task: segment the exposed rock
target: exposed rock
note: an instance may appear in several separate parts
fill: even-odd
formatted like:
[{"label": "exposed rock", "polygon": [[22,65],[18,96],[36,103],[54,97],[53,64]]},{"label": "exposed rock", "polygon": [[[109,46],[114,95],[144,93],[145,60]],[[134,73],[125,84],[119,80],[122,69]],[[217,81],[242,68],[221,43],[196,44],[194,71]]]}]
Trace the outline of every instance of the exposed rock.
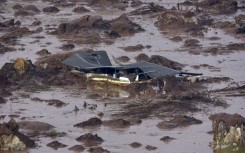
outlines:
[{"label": "exposed rock", "polygon": [[184,46],[189,47],[196,47],[200,46],[199,42],[200,43],[197,39],[187,39],[189,40],[185,40],[184,45]]},{"label": "exposed rock", "polygon": [[138,148],[142,146],[143,145],[137,142],[132,142],[134,143],[128,144],[133,148]]},{"label": "exposed rock", "polygon": [[84,7],[80,6],[82,7],[77,7],[73,9],[73,12],[77,13],[81,13],[90,12],[89,10]]},{"label": "exposed rock", "polygon": [[17,10],[19,11],[16,11],[14,15],[17,16],[32,16],[38,14],[40,12],[42,12],[34,5],[28,5],[20,9]]},{"label": "exposed rock", "polygon": [[218,113],[220,114],[215,114],[210,116],[209,119],[212,120],[212,125],[214,133],[214,138],[213,136],[214,143],[213,141],[212,146],[214,149],[227,148],[236,148],[237,152],[238,151],[243,148],[240,148],[241,145],[244,145],[245,141],[245,132],[244,128],[245,124],[245,118],[238,114],[234,114]]},{"label": "exposed rock", "polygon": [[30,131],[34,133],[34,132],[47,131],[48,131],[54,128],[55,127],[47,123],[36,121],[20,121],[22,122],[18,122],[19,128]]},{"label": "exposed rock", "polygon": [[56,150],[60,148],[64,148],[68,146],[57,141],[53,141],[53,142],[47,144],[47,146],[52,148]]},{"label": "exposed rock", "polygon": [[215,23],[214,26],[214,27],[222,29],[232,28],[236,26],[235,23],[228,21],[219,21]]},{"label": "exposed rock", "polygon": [[43,8],[43,12],[48,13],[58,13],[60,10],[56,7],[51,6]]},{"label": "exposed rock", "polygon": [[169,40],[171,40],[175,42],[181,42],[183,40],[181,36],[176,36],[174,37],[173,37]]},{"label": "exposed rock", "polygon": [[74,146],[69,148],[69,150],[71,150],[75,152],[83,152],[85,149],[85,147],[81,145],[76,145]]},{"label": "exposed rock", "polygon": [[95,126],[99,126],[103,123],[102,122],[99,118],[94,117],[96,118],[91,118],[88,120],[81,123],[75,124],[74,127],[82,127],[80,128]]},{"label": "exposed rock", "polygon": [[130,122],[123,119],[116,119],[112,120],[104,121],[103,124],[104,125],[114,128],[126,128],[130,126]]},{"label": "exposed rock", "polygon": [[34,13],[40,13],[41,11],[34,5],[28,5],[22,8],[24,9],[22,10],[31,11]]},{"label": "exposed rock", "polygon": [[208,9],[211,10],[209,11],[213,13],[228,14],[232,14],[236,12],[238,8],[238,4],[236,0],[205,0],[200,3],[202,4],[198,6],[203,7],[203,9]]},{"label": "exposed rock", "polygon": [[21,141],[20,140],[18,137],[12,134],[8,135],[1,135],[0,138],[0,146],[1,150],[19,151],[21,151],[25,149],[26,147],[26,145]]},{"label": "exposed rock", "polygon": [[22,9],[24,7],[19,4],[15,4],[12,8],[18,10],[18,9]]},{"label": "exposed rock", "polygon": [[8,47],[4,45],[0,44],[0,54],[3,54],[7,52],[15,51],[17,49],[10,47]]}]

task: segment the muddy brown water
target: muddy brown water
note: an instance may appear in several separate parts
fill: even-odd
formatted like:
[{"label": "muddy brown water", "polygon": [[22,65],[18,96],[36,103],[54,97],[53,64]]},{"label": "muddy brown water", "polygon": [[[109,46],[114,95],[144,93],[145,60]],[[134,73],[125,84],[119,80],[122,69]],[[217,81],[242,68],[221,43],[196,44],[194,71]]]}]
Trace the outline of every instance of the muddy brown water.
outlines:
[{"label": "muddy brown water", "polygon": [[[111,114],[121,111],[116,103],[109,102],[110,104],[105,107],[106,102],[86,98],[86,94],[90,94],[94,91],[82,91],[70,89],[57,88],[53,88],[49,91],[43,91],[32,93],[27,93],[31,98],[24,98],[19,95],[27,92],[20,90],[15,92],[14,95],[9,97],[7,103],[0,106],[0,114],[13,115],[18,115],[17,121],[21,121],[21,117],[29,121],[38,121],[48,123],[56,127],[57,132],[65,132],[68,134],[63,137],[51,138],[43,136],[39,136],[37,142],[39,147],[27,151],[32,153],[55,152],[63,153],[72,152],[67,149],[77,144],[85,145],[75,140],[78,137],[86,133],[90,133],[97,134],[105,140],[100,146],[114,153],[131,152],[137,153],[148,152],[145,148],[148,145],[157,147],[157,149],[149,152],[188,153],[196,152],[201,153],[213,152],[209,145],[212,140],[212,135],[207,133],[211,130],[211,121],[207,118],[211,114],[220,112],[233,113],[237,113],[245,116],[245,108],[244,97],[222,97],[227,101],[230,106],[226,109],[222,108],[210,108],[208,112],[202,112],[186,115],[191,115],[204,122],[199,125],[194,125],[182,128],[178,128],[171,130],[160,130],[156,125],[162,120],[155,118],[144,119],[142,123],[138,125],[134,125],[127,128],[117,129],[103,126],[93,129],[87,129],[72,127],[78,123],[87,120],[92,117],[96,117],[98,113],[103,112],[102,120],[107,120],[111,119]],[[206,76],[230,77],[237,83],[241,85],[245,83],[245,73],[244,69],[245,61],[245,54],[244,50],[214,56],[209,54],[192,55],[188,53],[188,48],[183,48],[183,42],[174,42],[170,40],[164,35],[154,26],[155,18],[151,18],[147,16],[129,16],[133,21],[141,25],[146,31],[135,35],[131,37],[117,39],[114,44],[110,45],[106,44],[88,45],[75,45],[75,50],[87,48],[91,48],[95,50],[106,50],[111,58],[112,55],[118,57],[126,55],[131,59],[128,63],[135,62],[134,58],[140,53],[144,53],[149,56],[154,55],[161,55],[178,62],[187,65],[183,70],[202,72]],[[56,28],[59,24],[81,16],[72,12],[73,7],[62,8],[60,12],[53,15],[41,13],[32,17],[14,17],[11,7],[17,3],[22,5],[33,4],[31,1],[13,0],[8,0],[6,4],[1,4],[1,9],[6,13],[0,14],[8,19],[13,18],[20,20],[23,26],[27,26],[31,29],[38,28],[30,26],[35,19],[43,21],[40,26],[44,28],[43,32],[24,37],[19,40],[19,44],[25,44],[15,46],[17,51],[5,53],[0,55],[0,66],[18,57],[30,59],[35,62],[39,56],[35,53],[45,48],[53,54],[63,52],[60,48],[65,42],[52,35],[47,35],[48,28],[44,25],[50,24],[50,28]],[[224,31],[219,29],[209,28],[202,38],[198,38],[203,47],[224,46],[230,43],[239,43],[244,42],[244,38],[238,38],[228,34]],[[93,12],[81,14],[83,15],[90,14],[95,15],[99,13],[104,19],[113,19],[124,13],[124,11],[109,9],[103,9],[93,8],[85,6]],[[69,104],[63,107],[59,108],[50,106],[43,102],[31,101],[32,97],[37,97],[41,99],[58,99]],[[126,52],[120,47],[134,46],[138,44],[153,46],[150,49],[146,48],[141,51],[133,52]],[[65,148],[61,148],[56,151],[46,146],[49,143],[56,140],[67,145]],[[176,5],[176,3],[185,1],[171,0],[166,1],[150,0],[168,8]],[[190,66],[205,64],[218,67],[220,71],[213,71],[208,68],[202,67],[199,69],[195,69]],[[209,89],[217,89],[225,87],[230,83],[221,83],[217,84],[208,85]],[[83,109],[84,100],[89,104],[97,104],[97,110]],[[46,2],[38,1],[35,4],[41,11],[44,7],[52,5]],[[222,15],[214,17],[221,20],[234,20],[235,15],[227,16]],[[169,136],[176,139],[166,143],[159,139],[165,136]],[[134,142],[138,142],[142,144],[139,148],[132,148],[129,144]],[[38,39],[40,42],[31,43],[36,40],[35,36],[44,36],[44,39]],[[209,38],[217,35],[220,39],[212,41]],[[81,110],[74,112],[75,105]],[[128,7],[126,13],[135,9]],[[183,38],[189,38],[188,34],[184,34]],[[8,116],[1,122],[10,120]],[[241,9],[238,13],[245,14]],[[180,35],[177,30],[176,35]],[[23,52],[21,48],[25,49]]]}]

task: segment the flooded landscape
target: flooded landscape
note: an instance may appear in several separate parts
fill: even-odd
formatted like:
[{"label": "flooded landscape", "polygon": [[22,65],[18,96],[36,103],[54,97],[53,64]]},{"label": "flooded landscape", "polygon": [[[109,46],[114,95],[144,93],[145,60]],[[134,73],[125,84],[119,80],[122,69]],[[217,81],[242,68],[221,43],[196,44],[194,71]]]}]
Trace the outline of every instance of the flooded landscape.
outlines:
[{"label": "flooded landscape", "polygon": [[[40,0],[36,1],[28,0],[0,0],[0,129],[0,153],[32,153],[55,152],[63,153],[74,152],[105,153],[136,153],[149,152],[160,153],[164,152],[173,153],[241,153],[245,152],[245,67],[245,1],[241,0],[150,0]],[[203,73],[193,81],[185,78],[169,76],[161,78],[164,82],[164,91],[160,92],[156,89],[162,84],[148,83],[132,83],[127,86],[112,85],[107,82],[94,82],[87,79],[85,74],[73,74],[71,70],[78,68],[65,65],[63,61],[79,52],[90,53],[94,51],[106,51],[113,66],[117,67],[142,61],[157,64],[178,72]]]}]

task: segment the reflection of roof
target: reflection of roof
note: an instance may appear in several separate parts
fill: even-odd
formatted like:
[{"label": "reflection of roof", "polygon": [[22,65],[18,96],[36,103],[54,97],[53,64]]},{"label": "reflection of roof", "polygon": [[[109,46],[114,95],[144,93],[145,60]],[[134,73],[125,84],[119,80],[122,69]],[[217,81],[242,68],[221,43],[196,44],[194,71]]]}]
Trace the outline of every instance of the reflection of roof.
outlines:
[{"label": "reflection of roof", "polygon": [[141,70],[142,72],[146,74],[153,79],[156,78],[168,76],[173,76],[180,73],[179,71],[175,70],[159,65],[147,62],[137,62],[139,63],[135,63],[122,66],[123,69],[128,69],[137,68]]},{"label": "reflection of roof", "polygon": [[79,67],[81,69],[86,69],[99,67],[104,66],[112,66],[112,65],[108,56],[106,52],[107,51],[96,51],[86,52],[83,51],[76,53],[71,56],[62,62],[65,64],[74,67]]},{"label": "reflection of roof", "polygon": [[141,70],[142,75],[143,74],[147,74],[151,79],[168,76],[173,76],[180,73],[180,72],[163,66],[147,62],[141,62],[120,66],[112,66],[112,65],[106,51],[93,51],[91,52],[80,52],[76,53],[62,62],[65,64],[73,67],[77,67],[84,70],[99,69],[110,68],[120,70],[137,69]]}]

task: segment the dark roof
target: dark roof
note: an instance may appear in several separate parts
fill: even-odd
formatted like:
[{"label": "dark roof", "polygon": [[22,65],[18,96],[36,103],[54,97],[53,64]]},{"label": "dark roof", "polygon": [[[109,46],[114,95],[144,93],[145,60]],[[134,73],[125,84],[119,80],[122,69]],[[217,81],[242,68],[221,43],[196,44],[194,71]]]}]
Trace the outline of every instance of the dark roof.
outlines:
[{"label": "dark roof", "polygon": [[73,67],[77,67],[84,70],[88,70],[101,68],[105,69],[107,68],[111,68],[120,70],[125,69],[123,70],[132,69],[139,69],[142,74],[147,74],[151,79],[168,76],[173,76],[177,74],[180,74],[180,71],[175,70],[159,65],[147,62],[141,62],[120,66],[112,66],[112,65],[106,51],[97,51],[85,52],[81,51],[81,52],[76,53],[62,62],[65,64]]},{"label": "dark roof", "polygon": [[99,67],[104,66],[112,66],[112,65],[108,56],[106,52],[107,51],[93,51],[89,52],[81,51],[79,52],[74,54],[68,58],[63,61],[64,64],[74,67],[79,67],[81,69],[87,69]]},{"label": "dark roof", "polygon": [[147,62],[137,62],[139,63],[135,63],[122,66],[124,70],[125,69],[129,69],[136,68],[140,69],[143,73],[147,74],[149,77],[153,79],[156,78],[168,76],[173,76],[180,73],[179,71],[168,68],[164,66],[159,65]]}]

